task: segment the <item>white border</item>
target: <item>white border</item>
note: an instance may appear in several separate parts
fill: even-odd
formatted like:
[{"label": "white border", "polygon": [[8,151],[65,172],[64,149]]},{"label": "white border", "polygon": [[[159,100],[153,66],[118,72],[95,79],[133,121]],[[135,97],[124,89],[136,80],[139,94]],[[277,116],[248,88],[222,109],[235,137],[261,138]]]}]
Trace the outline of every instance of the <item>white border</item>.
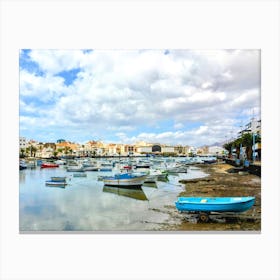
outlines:
[{"label": "white border", "polygon": [[[279,182],[279,33],[279,1],[273,1],[138,1],[106,1],[102,2],[92,1],[21,1],[1,0],[1,169],[1,245],[1,279],[173,279],[279,279]],[[263,145],[262,208],[262,234],[211,234],[149,235],[145,234],[89,235],[20,235],[18,231],[18,192],[17,163],[18,129],[18,53],[19,48],[102,48],[108,49],[171,48],[202,49],[239,48],[262,49],[262,123]]]}]

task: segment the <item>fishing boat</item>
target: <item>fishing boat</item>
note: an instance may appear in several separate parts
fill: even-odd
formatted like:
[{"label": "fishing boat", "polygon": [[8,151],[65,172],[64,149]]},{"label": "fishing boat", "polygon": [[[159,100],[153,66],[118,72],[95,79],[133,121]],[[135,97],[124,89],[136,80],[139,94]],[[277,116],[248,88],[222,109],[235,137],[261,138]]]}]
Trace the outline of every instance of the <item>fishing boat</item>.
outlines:
[{"label": "fishing boat", "polygon": [[114,166],[110,163],[103,163],[105,162],[101,163],[99,167],[99,171],[103,171],[101,172],[106,171],[107,172],[108,171],[112,171],[113,167]]},{"label": "fishing boat", "polygon": [[41,166],[41,168],[54,168],[59,167],[59,165],[54,163],[42,163]]},{"label": "fishing boat", "polygon": [[100,169],[96,166],[87,166],[85,167],[84,165],[83,170],[86,171],[97,171]]},{"label": "fishing boat", "polygon": [[45,182],[46,186],[62,187],[64,187],[68,184],[64,181],[64,182],[53,181],[51,180],[49,181],[47,181]]},{"label": "fishing boat", "polygon": [[178,197],[178,199],[175,203],[176,207],[179,211],[193,212],[243,212],[249,210],[253,206],[255,201],[255,197]]},{"label": "fishing boat", "polygon": [[137,187],[141,187],[143,184],[147,175],[146,174],[142,174],[124,173],[118,173],[120,174],[116,174],[113,176],[104,176],[103,179],[104,185],[110,186],[123,187],[132,187],[130,188]]},{"label": "fishing boat", "polygon": [[66,170],[68,171],[66,172],[84,172],[84,170],[82,166],[67,166]]},{"label": "fishing boat", "polygon": [[66,182],[66,177],[51,177],[51,181],[56,182]]},{"label": "fishing boat", "polygon": [[27,169],[27,165],[25,161],[24,160],[20,160],[19,164],[19,168],[20,170]]},{"label": "fishing boat", "polygon": [[74,172],[73,177],[87,177],[87,174],[83,172],[78,172],[80,173],[75,173]]}]

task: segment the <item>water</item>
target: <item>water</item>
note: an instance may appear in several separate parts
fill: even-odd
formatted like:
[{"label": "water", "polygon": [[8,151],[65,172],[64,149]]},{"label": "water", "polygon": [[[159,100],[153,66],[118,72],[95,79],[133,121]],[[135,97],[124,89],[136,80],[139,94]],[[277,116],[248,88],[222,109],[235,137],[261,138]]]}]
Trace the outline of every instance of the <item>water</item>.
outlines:
[{"label": "water", "polygon": [[[102,181],[98,181],[98,176],[103,175],[110,175],[110,172],[87,172],[87,177],[73,177],[73,173],[67,172],[62,165],[58,168],[42,169],[38,167],[35,169],[20,170],[19,202],[20,216],[19,223],[20,231],[127,231],[160,230],[163,224],[169,223],[171,218],[164,210],[167,207],[174,207],[174,202],[181,191],[184,190],[184,186],[178,183],[179,179],[204,177],[206,175],[202,171],[189,169],[189,173],[184,173],[177,175],[168,175],[169,182],[156,181],[156,184],[144,184],[140,190],[129,190],[111,187],[106,187]],[[64,188],[45,185],[45,181],[49,180],[53,176],[67,176],[68,185]]]}]

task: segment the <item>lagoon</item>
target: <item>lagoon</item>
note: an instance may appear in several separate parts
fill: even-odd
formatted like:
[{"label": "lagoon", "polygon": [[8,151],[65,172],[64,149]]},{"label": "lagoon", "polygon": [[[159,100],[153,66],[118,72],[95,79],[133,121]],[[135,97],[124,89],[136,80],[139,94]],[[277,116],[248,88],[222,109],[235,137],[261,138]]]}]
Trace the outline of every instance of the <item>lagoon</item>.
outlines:
[{"label": "lagoon", "polygon": [[[174,202],[177,198],[178,194],[184,190],[184,185],[177,182],[181,179],[187,179],[203,177],[207,175],[199,169],[195,169],[189,168],[187,173],[168,175],[168,182],[158,181],[152,184],[144,184],[140,190],[130,190],[112,187],[106,187],[103,182],[98,180],[98,176],[113,174],[110,172],[86,172],[88,177],[74,177],[72,172],[66,172],[65,165],[58,168],[42,169],[39,167],[19,171],[19,228],[20,232],[63,232],[67,231],[84,232],[150,231],[165,229],[165,225],[174,223],[166,208],[170,207],[175,208]],[[66,176],[68,185],[64,188],[45,185],[45,181],[49,180],[53,176]]]}]

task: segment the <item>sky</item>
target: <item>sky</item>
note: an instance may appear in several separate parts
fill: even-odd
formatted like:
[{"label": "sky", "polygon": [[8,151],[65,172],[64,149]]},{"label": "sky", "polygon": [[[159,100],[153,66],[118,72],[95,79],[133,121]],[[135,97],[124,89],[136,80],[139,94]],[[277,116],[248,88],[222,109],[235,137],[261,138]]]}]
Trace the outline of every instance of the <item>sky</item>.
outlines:
[{"label": "sky", "polygon": [[198,147],[225,141],[237,135],[238,131],[248,123],[253,117],[260,118],[261,100],[260,86],[261,80],[260,50],[180,50],[176,49],[148,50],[53,50],[21,49],[19,55],[20,90],[19,96],[20,102],[19,116],[20,122],[20,136],[43,142],[55,142],[59,139],[82,143],[92,140],[115,143],[134,143],[141,141],[173,145],[189,145]]}]

